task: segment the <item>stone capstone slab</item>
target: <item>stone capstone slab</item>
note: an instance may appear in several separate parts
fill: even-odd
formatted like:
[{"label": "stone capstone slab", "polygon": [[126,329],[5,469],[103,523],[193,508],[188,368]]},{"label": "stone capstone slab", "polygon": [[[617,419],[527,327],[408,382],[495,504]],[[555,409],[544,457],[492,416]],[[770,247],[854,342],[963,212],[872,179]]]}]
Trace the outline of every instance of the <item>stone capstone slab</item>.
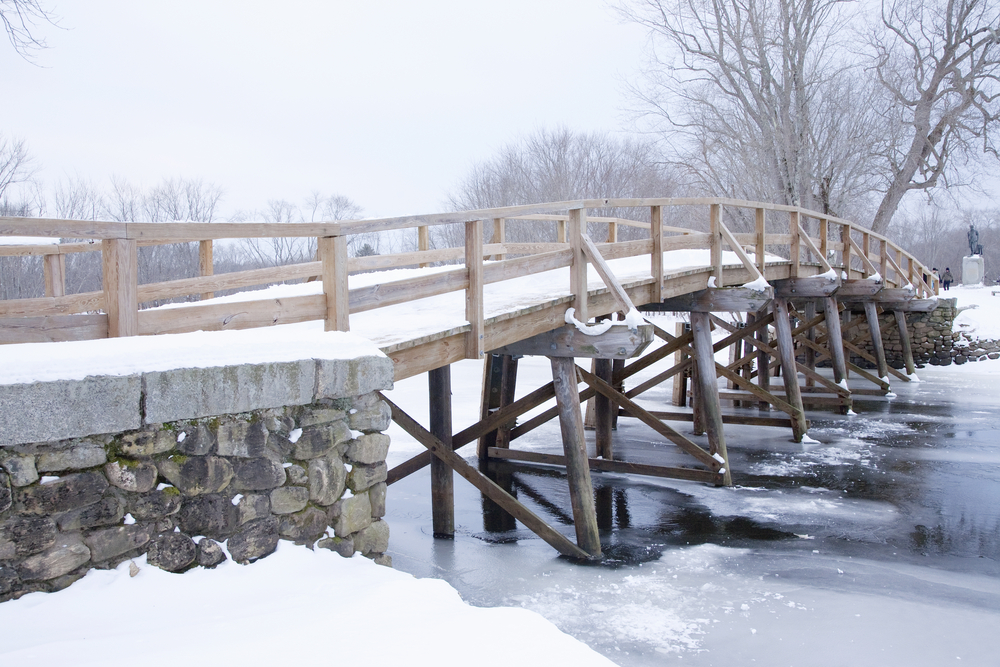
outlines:
[{"label": "stone capstone slab", "polygon": [[187,535],[180,533],[169,533],[156,538],[150,543],[147,553],[147,562],[161,569],[171,572],[180,572],[195,562],[198,550],[193,540]]},{"label": "stone capstone slab", "polygon": [[239,531],[228,539],[228,550],[234,561],[243,564],[252,562],[268,555],[276,549],[279,538],[278,529],[278,519],[274,516],[252,520],[240,527]]},{"label": "stone capstone slab", "polygon": [[0,446],[69,439],[104,433],[111,433],[138,429],[141,425],[140,401],[141,389],[141,376],[134,375],[122,377],[99,376],[76,380],[23,384],[0,385],[0,410],[4,423],[0,431]]},{"label": "stone capstone slab", "polygon": [[20,577],[23,581],[42,581],[54,579],[67,574],[91,560],[91,551],[80,539],[78,535],[72,534],[66,534],[53,546],[43,552],[25,559],[18,568]]},{"label": "stone capstone slab", "polygon": [[346,360],[317,360],[316,372],[317,386],[317,399],[326,398],[333,399],[357,396],[375,391],[392,389],[394,374],[392,361],[386,357],[369,356]]},{"label": "stone capstone slab", "polygon": [[316,363],[310,359],[297,361],[238,365],[209,368],[193,368],[145,373],[142,378],[145,401],[145,420],[147,424],[160,423],[218,415],[249,412],[254,410],[292,405],[304,405],[312,402],[316,378]]}]

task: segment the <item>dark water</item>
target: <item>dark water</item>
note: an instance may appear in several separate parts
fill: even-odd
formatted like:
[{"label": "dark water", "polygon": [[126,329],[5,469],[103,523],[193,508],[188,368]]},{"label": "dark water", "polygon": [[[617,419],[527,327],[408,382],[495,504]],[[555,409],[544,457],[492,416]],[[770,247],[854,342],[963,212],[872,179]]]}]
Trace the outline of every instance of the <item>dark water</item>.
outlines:
[{"label": "dark water", "polygon": [[[396,567],[419,575],[445,578],[475,605],[525,605],[621,664],[658,664],[668,661],[702,665],[743,663],[820,665],[865,664],[932,665],[950,663],[1000,665],[1000,653],[988,644],[1000,621],[1000,376],[950,369],[923,369],[921,383],[893,384],[898,398],[858,402],[857,417],[810,411],[812,443],[792,444],[789,430],[769,427],[725,427],[734,484],[732,488],[596,472],[593,484],[605,558],[599,565],[581,566],[556,557],[549,547],[487,503],[462,480],[456,481],[459,533],[453,542],[429,538],[429,499],[427,475],[416,475],[390,489],[391,548]],[[570,504],[564,475],[557,468],[497,465],[490,471],[530,508],[572,538]],[[629,460],[675,465],[691,462],[636,421],[622,419],[615,435],[616,453]],[[558,426],[551,424],[516,446],[544,451],[559,450]],[[644,397],[652,407],[668,397],[652,391]],[[690,435],[690,423],[676,426]]]}]

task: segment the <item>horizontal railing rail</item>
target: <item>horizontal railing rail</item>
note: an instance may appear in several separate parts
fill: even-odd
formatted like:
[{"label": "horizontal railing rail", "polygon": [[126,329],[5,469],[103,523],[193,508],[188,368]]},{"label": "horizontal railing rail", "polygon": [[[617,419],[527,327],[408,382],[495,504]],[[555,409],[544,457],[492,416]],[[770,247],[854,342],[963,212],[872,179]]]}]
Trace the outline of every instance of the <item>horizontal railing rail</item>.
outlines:
[{"label": "horizontal railing rail", "polygon": [[[78,339],[263,326],[323,319],[328,330],[349,330],[349,315],[456,291],[466,291],[467,355],[482,354],[485,285],[568,267],[577,319],[587,314],[586,265],[583,238],[594,225],[607,225],[607,236],[595,244],[604,260],[650,256],[651,298],[660,300],[664,287],[663,253],[678,250],[706,250],[710,253],[704,271],[720,287],[749,275],[749,283],[766,274],[768,264],[784,263],[790,277],[834,272],[849,279],[879,279],[888,287],[911,287],[918,297],[935,295],[939,286],[925,265],[885,237],[843,219],[795,207],[720,198],[606,198],[371,220],[276,224],[252,223],[131,223],[0,217],[0,236],[71,238],[70,243],[0,245],[0,258],[42,257],[46,297],[0,300],[0,343]],[[213,241],[258,238],[317,238],[317,259],[283,266],[213,274]],[[137,248],[170,243],[198,243],[200,276],[138,285]],[[195,302],[141,310],[142,305],[176,299],[209,299],[216,293],[284,282],[322,279],[321,293],[277,299],[249,294],[241,302]],[[417,251],[348,258],[348,238],[354,235],[416,229]],[[65,282],[67,254],[101,252],[102,291],[67,295]],[[454,267],[349,289],[350,274],[456,262]],[[507,222],[555,225],[553,242],[516,242],[506,240]],[[430,229],[438,225],[464,225],[464,247],[432,248]],[[708,209],[697,229],[662,224],[667,210],[680,207]],[[626,217],[587,217],[588,209],[630,211],[650,222]],[[619,241],[619,230],[628,227],[647,238]],[[724,215],[743,216],[742,230],[724,223]],[[724,251],[734,252],[738,261],[723,268]],[[483,242],[486,229],[493,231],[489,243]]]}]

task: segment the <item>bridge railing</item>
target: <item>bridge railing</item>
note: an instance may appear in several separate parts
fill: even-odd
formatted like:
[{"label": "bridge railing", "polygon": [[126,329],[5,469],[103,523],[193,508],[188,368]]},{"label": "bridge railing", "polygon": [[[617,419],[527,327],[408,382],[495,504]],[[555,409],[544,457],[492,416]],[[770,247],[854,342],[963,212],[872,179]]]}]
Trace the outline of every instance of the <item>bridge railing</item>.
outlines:
[{"label": "bridge railing", "polygon": [[[596,243],[605,260],[649,255],[653,299],[661,299],[664,278],[663,253],[674,250],[708,250],[705,272],[720,286],[727,285],[722,252],[734,251],[751,279],[775,261],[787,262],[789,277],[836,271],[852,279],[878,278],[891,287],[912,286],[918,296],[934,295],[938,289],[926,266],[887,239],[849,221],[800,208],[720,198],[646,198],[585,200],[442,214],[324,223],[125,223],[0,217],[0,235],[82,239],[86,242],[34,245],[0,245],[0,256],[42,256],[46,297],[0,300],[0,343],[53,341],[255,327],[324,319],[327,330],[349,330],[349,315],[454,291],[466,291],[467,357],[480,356],[484,342],[484,285],[567,267],[578,318],[587,313],[586,260],[582,239],[590,224],[607,225],[608,235]],[[218,239],[316,238],[318,251],[316,261],[213,275],[213,242]],[[137,249],[142,246],[198,242],[201,276],[139,285]],[[418,251],[348,258],[348,239],[353,235],[416,229]],[[66,295],[65,256],[82,252],[101,252],[102,290]],[[250,292],[243,301],[209,300],[215,292],[321,277],[315,294],[254,299]],[[411,277],[349,289],[348,275],[357,272],[428,265],[459,260],[463,263]],[[508,220],[555,226],[555,243],[507,243],[505,233]],[[437,225],[464,225],[464,247],[430,248],[430,229]],[[663,225],[670,212],[694,209],[699,227]],[[650,222],[618,217],[587,217],[589,209],[633,210]],[[142,304],[177,298],[199,298],[205,301],[142,309]],[[645,238],[622,241],[617,236],[622,227],[637,228]],[[726,214],[743,214],[742,228],[724,222]],[[491,243],[483,242],[486,227],[492,228]]]}]

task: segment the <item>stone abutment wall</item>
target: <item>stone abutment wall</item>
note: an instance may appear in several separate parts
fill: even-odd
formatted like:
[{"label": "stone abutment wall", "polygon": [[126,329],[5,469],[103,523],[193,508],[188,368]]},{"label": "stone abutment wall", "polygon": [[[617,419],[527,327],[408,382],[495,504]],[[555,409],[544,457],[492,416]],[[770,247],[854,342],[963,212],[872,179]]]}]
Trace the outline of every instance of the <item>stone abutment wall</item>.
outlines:
[{"label": "stone abutment wall", "polygon": [[0,602],[34,591],[54,591],[64,588],[93,568],[109,568],[146,553],[148,563],[172,572],[217,565],[228,557],[245,564],[273,553],[279,539],[335,550],[346,557],[358,552],[386,565],[389,528],[382,518],[385,512],[388,408],[373,392],[392,387],[392,362],[381,356],[347,360],[322,360],[168,371],[124,377],[89,377],[85,380],[0,386],[0,559]]}]

